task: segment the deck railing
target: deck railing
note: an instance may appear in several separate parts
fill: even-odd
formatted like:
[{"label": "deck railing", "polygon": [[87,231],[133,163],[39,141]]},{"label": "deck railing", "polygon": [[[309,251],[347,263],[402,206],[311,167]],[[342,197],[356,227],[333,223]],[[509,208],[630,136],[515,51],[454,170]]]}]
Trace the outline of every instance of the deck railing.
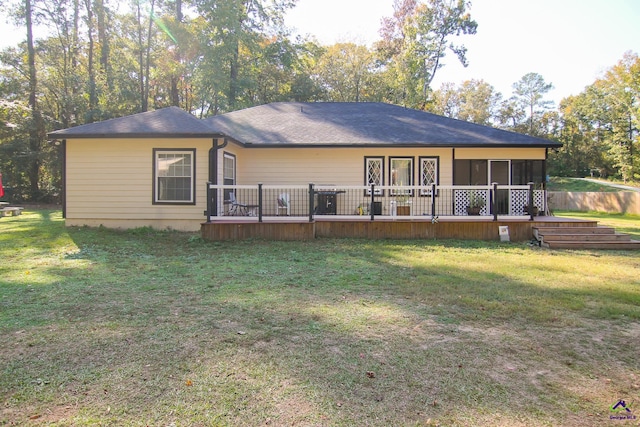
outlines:
[{"label": "deck railing", "polygon": [[216,185],[207,183],[207,210],[205,214],[209,220],[241,216],[255,218],[261,222],[266,219],[287,218],[308,218],[309,222],[318,218],[351,217],[357,219],[369,218],[373,221],[377,218],[417,219],[471,216],[497,219],[513,217],[519,218],[528,217],[532,220],[535,215],[546,211],[546,191],[535,188],[534,184],[518,185],[450,186],[442,185],[420,186],[349,186],[309,184],[305,185]]}]

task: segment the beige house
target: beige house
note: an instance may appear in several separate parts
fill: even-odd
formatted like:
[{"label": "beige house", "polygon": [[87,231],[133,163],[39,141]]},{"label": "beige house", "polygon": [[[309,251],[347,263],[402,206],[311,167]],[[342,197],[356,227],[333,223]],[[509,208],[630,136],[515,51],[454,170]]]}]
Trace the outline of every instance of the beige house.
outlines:
[{"label": "beige house", "polygon": [[64,213],[67,224],[127,228],[146,226],[196,231],[203,222],[236,214],[259,217],[260,222],[276,216],[305,217],[315,214],[348,215],[362,214],[395,215],[400,203],[410,197],[414,217],[429,215],[462,215],[456,205],[468,204],[471,190],[476,188],[484,198],[484,214],[522,214],[523,202],[515,207],[513,192],[507,194],[510,207],[498,213],[498,192],[490,193],[492,182],[505,187],[544,183],[548,150],[561,146],[554,142],[382,103],[272,103],[200,120],[176,107],[51,132],[48,137],[61,141],[64,151]]}]

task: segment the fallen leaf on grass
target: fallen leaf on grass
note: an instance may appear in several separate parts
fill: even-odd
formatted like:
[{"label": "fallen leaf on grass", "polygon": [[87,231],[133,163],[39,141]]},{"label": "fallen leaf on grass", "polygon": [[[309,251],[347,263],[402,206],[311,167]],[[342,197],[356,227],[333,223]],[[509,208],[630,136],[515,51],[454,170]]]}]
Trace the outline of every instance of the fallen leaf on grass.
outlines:
[{"label": "fallen leaf on grass", "polygon": [[41,418],[42,415],[38,414],[34,415],[33,415],[28,418],[31,420],[33,420]]},{"label": "fallen leaf on grass", "polygon": [[193,382],[190,380],[186,380],[185,383],[185,385],[189,387],[192,386],[193,386]]}]

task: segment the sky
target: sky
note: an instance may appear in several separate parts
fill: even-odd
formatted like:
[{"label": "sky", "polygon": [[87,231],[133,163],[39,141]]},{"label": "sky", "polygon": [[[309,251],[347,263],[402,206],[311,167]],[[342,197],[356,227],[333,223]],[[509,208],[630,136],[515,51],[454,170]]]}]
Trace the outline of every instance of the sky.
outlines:
[{"label": "sky", "polygon": [[[468,67],[463,67],[451,52],[445,59],[445,66],[437,72],[433,87],[437,90],[445,81],[458,85],[469,79],[483,80],[490,84],[506,98],[512,95],[512,85],[528,73],[536,72],[555,87],[546,97],[557,104],[565,97],[578,94],[621,60],[625,52],[631,51],[640,55],[640,0],[471,0],[470,16],[478,23],[477,34],[458,38],[467,48]],[[354,42],[370,46],[378,38],[381,18],[393,14],[393,0],[298,0],[298,5],[287,13],[286,24],[295,28],[297,34],[314,36],[320,43]]]},{"label": "sky", "polygon": [[[477,34],[458,38],[468,49],[467,58],[470,66],[464,68],[450,52],[444,60],[445,66],[438,71],[432,86],[435,90],[447,81],[458,85],[469,79],[483,80],[490,84],[506,98],[512,95],[512,85],[528,73],[539,73],[546,82],[555,85],[546,98],[558,104],[565,97],[578,94],[621,60],[625,52],[630,51],[640,55],[640,0],[471,0],[470,14],[478,24]],[[288,11],[285,22],[298,34],[314,36],[324,46],[340,42],[354,42],[371,46],[378,38],[381,19],[393,13],[393,0],[298,0],[296,7]],[[6,22],[6,16],[0,23],[0,47],[15,44],[24,38],[22,32]]]}]

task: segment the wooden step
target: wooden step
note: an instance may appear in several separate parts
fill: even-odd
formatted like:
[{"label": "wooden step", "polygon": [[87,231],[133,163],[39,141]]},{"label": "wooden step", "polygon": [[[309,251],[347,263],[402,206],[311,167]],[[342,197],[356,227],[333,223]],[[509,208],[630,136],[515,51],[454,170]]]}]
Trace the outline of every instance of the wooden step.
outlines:
[{"label": "wooden step", "polygon": [[631,237],[629,235],[620,233],[608,234],[589,233],[581,234],[566,234],[546,233],[544,234],[540,234],[540,240],[547,241],[549,240],[558,241],[612,241],[616,242],[621,241],[630,241]]},{"label": "wooden step", "polygon": [[552,249],[594,249],[617,250],[640,250],[640,241],[633,240],[617,242],[577,241],[547,241],[542,241],[541,246]]},{"label": "wooden step", "polygon": [[540,235],[574,235],[597,234],[615,234],[615,229],[611,227],[596,226],[580,227],[559,227],[533,227],[534,235],[536,238]]},{"label": "wooden step", "polygon": [[631,240],[629,235],[622,233],[617,233],[614,228],[591,225],[590,226],[570,227],[534,227],[533,230],[534,237],[539,241],[541,246],[553,249],[601,249],[624,250],[640,250],[640,241]]}]

